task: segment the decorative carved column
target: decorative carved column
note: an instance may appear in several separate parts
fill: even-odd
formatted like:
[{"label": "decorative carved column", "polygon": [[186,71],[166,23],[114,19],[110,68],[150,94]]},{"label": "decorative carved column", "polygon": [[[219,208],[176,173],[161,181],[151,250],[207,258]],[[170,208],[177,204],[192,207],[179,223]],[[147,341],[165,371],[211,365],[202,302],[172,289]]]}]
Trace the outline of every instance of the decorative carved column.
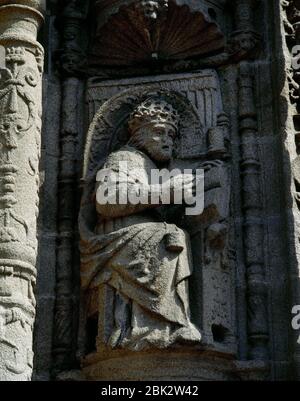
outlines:
[{"label": "decorative carved column", "polygon": [[260,36],[254,29],[255,7],[259,4],[259,0],[230,0],[234,8],[235,22],[235,30],[231,36],[231,45],[233,53],[242,57],[246,61],[240,61],[239,66],[239,127],[241,150],[241,168],[244,221],[244,240],[247,292],[247,316],[248,358],[253,361],[264,363],[268,360],[268,341],[267,286],[265,279],[264,252],[263,242],[264,238],[262,193],[261,174],[261,165],[258,144],[258,119],[255,101],[255,78],[251,61],[256,59]]},{"label": "decorative carved column", "polygon": [[73,0],[66,1],[59,21],[62,32],[62,50],[60,60],[61,73],[63,77],[62,86],[63,100],[61,114],[62,115],[60,137],[60,165],[58,181],[59,189],[58,209],[59,215],[56,278],[56,294],[53,349],[54,359],[53,370],[56,377],[63,371],[70,369],[75,365],[75,352],[77,337],[77,324],[74,312],[78,302],[76,298],[74,271],[78,268],[75,257],[77,244],[76,239],[77,222],[75,217],[77,205],[76,193],[78,182],[76,154],[80,135],[80,121],[79,110],[83,101],[80,97],[82,90],[83,83],[81,79],[86,67],[85,62],[84,36],[81,32],[86,32],[85,21],[87,16],[89,4],[87,0],[80,1]]},{"label": "decorative carved column", "polygon": [[265,280],[265,275],[263,245],[264,231],[263,233],[261,186],[260,180],[261,166],[259,158],[257,138],[258,134],[257,121],[257,114],[254,101],[254,86],[252,69],[250,64],[243,62],[240,66],[239,95],[240,101],[239,110],[240,126],[241,148],[241,169],[243,184],[244,231],[245,229],[244,239],[247,282],[248,324],[249,359],[254,360],[259,360],[266,361],[268,358],[268,335],[267,312],[267,288]]},{"label": "decorative carved column", "polygon": [[31,380],[33,355],[32,346],[32,335],[35,313],[35,300],[33,291],[36,278],[37,232],[40,142],[41,132],[41,81],[43,66],[43,48],[36,40],[38,30],[43,20],[41,12],[42,1],[34,0],[0,0],[0,44],[3,48],[0,75],[0,141],[1,145],[0,156],[0,362],[0,380]]}]

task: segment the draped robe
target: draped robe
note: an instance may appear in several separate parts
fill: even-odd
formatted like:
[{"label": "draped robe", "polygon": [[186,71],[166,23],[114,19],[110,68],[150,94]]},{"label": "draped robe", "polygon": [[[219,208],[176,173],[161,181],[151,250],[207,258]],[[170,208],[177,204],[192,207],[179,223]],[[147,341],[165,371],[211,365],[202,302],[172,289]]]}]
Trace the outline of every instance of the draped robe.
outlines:
[{"label": "draped robe", "polygon": [[[107,339],[107,345],[135,350],[146,349],[150,347],[164,348],[180,343],[195,343],[201,340],[200,332],[190,321],[188,280],[192,273],[192,261],[188,234],[176,226],[162,221],[154,214],[149,206],[137,205],[105,205],[97,203],[98,222],[95,232],[87,238],[82,235],[81,250],[81,276],[83,288],[91,290],[106,285],[114,290],[113,311],[113,327]],[[103,167],[107,175],[121,173],[116,183],[121,188],[124,178],[128,187],[137,183],[150,184],[151,170],[157,167],[147,155],[127,145],[118,151],[110,154]],[[126,161],[128,168],[126,173],[119,171],[120,161]],[[97,184],[98,189],[105,183],[101,180]]]}]

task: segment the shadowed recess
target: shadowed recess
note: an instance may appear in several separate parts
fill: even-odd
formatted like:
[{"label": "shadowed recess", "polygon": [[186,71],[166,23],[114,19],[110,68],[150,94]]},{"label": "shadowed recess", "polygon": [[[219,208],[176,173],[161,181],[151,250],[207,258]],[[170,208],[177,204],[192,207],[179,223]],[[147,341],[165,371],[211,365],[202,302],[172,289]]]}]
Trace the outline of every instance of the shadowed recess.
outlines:
[{"label": "shadowed recess", "polygon": [[104,10],[104,0],[97,2],[97,29],[89,60],[91,65],[127,66],[146,63],[152,61],[182,60],[198,56],[202,57],[221,52],[224,48],[225,43],[224,36],[216,23],[211,21],[209,16],[200,11],[191,11],[187,5],[177,5],[175,1],[169,1],[167,9],[157,15],[157,18],[149,18],[143,11],[138,2],[129,2],[125,5],[120,2],[112,2],[109,8],[108,4]]}]

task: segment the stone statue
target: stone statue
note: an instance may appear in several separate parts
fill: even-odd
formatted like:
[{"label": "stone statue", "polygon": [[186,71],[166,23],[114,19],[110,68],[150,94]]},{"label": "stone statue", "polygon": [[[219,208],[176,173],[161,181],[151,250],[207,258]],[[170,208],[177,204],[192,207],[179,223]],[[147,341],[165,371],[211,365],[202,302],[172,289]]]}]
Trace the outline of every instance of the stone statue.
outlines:
[{"label": "stone statue", "polygon": [[[135,108],[128,121],[128,127],[130,138],[127,144],[109,155],[99,172],[95,190],[96,197],[97,223],[94,235],[87,233],[81,226],[82,287],[91,293],[99,291],[96,304],[99,298],[103,300],[103,318],[107,321],[98,323],[102,328],[104,345],[114,348],[123,348],[136,351],[151,348],[165,348],[179,344],[193,344],[201,342],[201,335],[198,329],[190,320],[188,280],[192,273],[192,263],[188,234],[173,224],[169,224],[166,216],[168,209],[172,209],[173,205],[163,206],[159,203],[153,204],[146,202],[133,205],[128,202],[124,204],[99,203],[97,194],[102,191],[108,179],[113,179],[118,174],[116,185],[117,195],[133,190],[137,183],[142,190],[152,191],[150,179],[151,171],[168,167],[172,158],[175,137],[178,132],[179,115],[171,104],[158,97],[150,96]],[[170,180],[171,202],[180,182],[184,181],[186,187],[192,191],[196,181],[191,177],[184,180],[182,176]],[[120,162],[127,162],[127,172],[120,171]]]}]

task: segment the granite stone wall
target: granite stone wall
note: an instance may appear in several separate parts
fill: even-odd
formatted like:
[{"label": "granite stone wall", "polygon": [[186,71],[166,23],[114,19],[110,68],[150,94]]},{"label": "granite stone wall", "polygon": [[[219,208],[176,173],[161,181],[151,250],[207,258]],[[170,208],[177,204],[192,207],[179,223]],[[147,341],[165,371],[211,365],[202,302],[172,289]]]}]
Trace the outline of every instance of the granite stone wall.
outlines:
[{"label": "granite stone wall", "polygon": [[[38,7],[39,1],[0,1],[0,13],[17,12],[21,21],[24,13],[17,8],[23,4],[44,15],[44,21],[32,11],[34,23],[42,25],[37,40],[45,49],[44,71],[41,54],[33,54],[33,49],[42,49],[33,38],[22,37],[23,24],[15,26],[8,16],[0,20],[0,45],[5,47],[9,71],[28,66],[38,83],[24,73],[25,103],[17,103],[25,120],[31,122],[29,132],[12,152],[20,152],[18,168],[25,173],[29,156],[29,174],[15,172],[3,186],[18,199],[14,206],[3,200],[0,210],[16,211],[18,226],[29,220],[34,233],[37,184],[39,188],[39,212],[37,234],[37,261],[31,256],[25,236],[12,241],[5,240],[5,222],[0,214],[0,316],[8,330],[4,337],[13,342],[16,324],[28,331],[28,342],[19,346],[20,362],[25,352],[34,352],[32,380],[98,380],[103,379],[136,380],[164,378],[218,380],[273,380],[300,379],[298,332],[292,328],[292,307],[299,304],[299,188],[298,137],[299,75],[292,57],[298,38],[299,9],[296,1],[216,0],[122,1],[48,0],[45,11]],[[185,317],[201,334],[201,341],[178,341],[178,336],[169,336],[163,322],[168,313],[177,316],[175,323],[184,326],[176,313],[173,286],[164,312],[140,300],[148,298],[137,274],[128,285],[127,276],[122,274],[142,254],[156,255],[155,248],[162,240],[149,240],[147,247],[134,248],[127,231],[136,235],[137,220],[121,223],[106,217],[107,228],[100,228],[95,200],[96,174],[111,157],[119,157],[124,146],[131,145],[130,117],[139,109],[141,122],[152,108],[148,98],[161,110],[167,102],[179,115],[176,125],[177,135],[172,162],[178,168],[206,167],[207,174],[206,201],[203,214],[194,219],[186,219],[181,209],[170,218],[164,210],[153,221],[152,211],[142,210],[148,223],[172,224],[189,235],[191,262],[187,265],[189,290],[184,302],[191,311]],[[31,306],[30,322],[13,313],[8,293],[17,294],[20,287],[14,280],[30,281],[35,287],[36,308],[33,348],[30,342],[35,308]],[[7,124],[17,122],[13,96],[9,97],[15,83],[5,82],[8,76],[1,72],[0,106],[8,120],[0,123],[1,155],[5,153]],[[0,326],[0,379],[21,378],[20,365],[12,372],[6,366],[12,348],[2,339]],[[127,238],[124,251],[115,244],[114,257],[108,261],[102,257],[103,245],[111,233]],[[39,115],[42,120],[39,183],[35,175],[37,154],[31,141],[39,134]],[[139,163],[136,152],[150,154],[143,145],[135,143],[127,155],[134,165]],[[137,327],[147,340],[136,340],[138,348],[132,347],[133,327]],[[154,268],[159,284],[164,283],[157,255]],[[29,379],[32,364],[29,360],[22,378]],[[36,286],[34,271],[28,273],[28,264],[37,268]],[[13,177],[23,183],[11,189]],[[165,127],[170,125],[170,119],[158,120]],[[139,218],[141,210],[131,211],[130,215]],[[42,114],[38,102],[42,85]],[[158,122],[155,111],[148,123]],[[117,332],[119,327],[127,327],[127,334]],[[23,300],[34,299],[22,292]],[[20,129],[27,129],[22,121]]]}]

